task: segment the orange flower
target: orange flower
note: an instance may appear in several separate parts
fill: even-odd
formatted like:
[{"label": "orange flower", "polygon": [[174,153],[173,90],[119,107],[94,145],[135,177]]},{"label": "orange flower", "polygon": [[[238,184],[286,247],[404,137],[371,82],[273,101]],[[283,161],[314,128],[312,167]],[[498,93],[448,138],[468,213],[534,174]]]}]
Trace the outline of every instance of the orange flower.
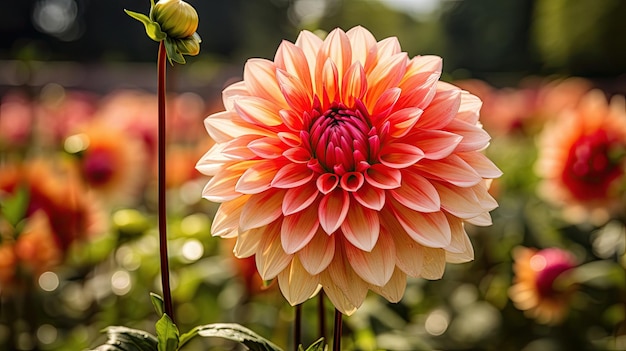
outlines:
[{"label": "orange flower", "polygon": [[539,250],[523,247],[518,247],[513,251],[514,263],[515,283],[509,290],[509,296],[517,308],[524,311],[530,317],[536,319],[539,323],[548,324],[559,324],[567,314],[571,298],[576,289],[575,284],[564,287],[554,284],[556,280],[569,270],[576,266],[576,260],[570,252],[557,248],[551,248]]},{"label": "orange flower", "polygon": [[97,121],[82,129],[82,133],[76,134],[67,138],[65,144],[66,151],[77,155],[77,171],[88,186],[97,193],[98,197],[110,203],[117,204],[133,204],[137,202],[139,197],[141,188],[146,181],[145,177],[147,173],[147,158],[142,142],[132,137],[125,131]]},{"label": "orange flower", "polygon": [[593,90],[582,99],[578,108],[565,111],[556,119],[548,123],[542,132],[539,143],[539,153],[536,169],[537,174],[544,178],[539,190],[539,194],[555,204],[563,206],[565,216],[576,223],[587,219],[598,223],[606,221],[610,214],[622,206],[620,185],[623,179],[626,147],[626,111],[623,98],[615,97],[609,105],[603,93]]},{"label": "orange flower", "polygon": [[315,294],[319,284],[339,311],[350,315],[361,305],[369,289],[394,302],[403,296],[407,276],[437,279],[442,276],[446,262],[463,262],[473,259],[473,248],[464,229],[464,221],[480,225],[490,224],[489,212],[498,205],[488,193],[488,179],[500,176],[498,168],[479,151],[488,145],[489,137],[478,122],[480,99],[456,87],[439,81],[442,67],[441,57],[421,56],[410,59],[394,37],[377,42],[371,33],[360,26],[345,32],[337,28],[323,40],[304,30],[295,43],[284,41],[279,47],[274,60],[252,59],[245,64],[243,81],[231,85],[222,92],[226,111],[213,114],[205,120],[208,133],[216,143],[198,163],[197,169],[212,177],[202,193],[206,199],[221,203],[212,226],[213,235],[238,239],[233,252],[238,257],[255,256],[257,268],[263,280],[277,279],[282,293],[291,304],[301,303]]},{"label": "orange flower", "polygon": [[42,211],[47,217],[54,236],[54,241],[62,252],[68,249],[72,243],[105,232],[104,215],[97,203],[86,194],[80,182],[68,172],[54,167],[49,163],[41,160],[33,160],[18,166],[9,164],[0,166],[0,197],[9,196],[24,188],[27,192],[28,200],[25,211],[25,218],[29,218]]},{"label": "orange flower", "polygon": [[36,277],[60,264],[62,259],[62,253],[55,240],[54,233],[50,225],[48,218],[43,211],[39,211],[30,217],[26,223],[15,244],[15,255],[20,262],[20,266],[26,268],[32,276]]}]

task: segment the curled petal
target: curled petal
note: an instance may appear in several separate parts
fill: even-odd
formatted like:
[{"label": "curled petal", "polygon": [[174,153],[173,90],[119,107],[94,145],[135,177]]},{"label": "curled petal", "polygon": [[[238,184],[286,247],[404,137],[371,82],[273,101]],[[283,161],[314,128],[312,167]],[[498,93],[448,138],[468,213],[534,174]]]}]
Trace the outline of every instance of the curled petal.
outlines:
[{"label": "curled petal", "polygon": [[472,244],[464,228],[463,221],[450,215],[446,215],[450,224],[452,235],[451,243],[448,247],[444,248],[447,262],[456,263],[462,263],[474,260],[474,252]]},{"label": "curled petal", "polygon": [[317,213],[317,208],[309,207],[309,208],[283,218],[281,229],[281,241],[284,251],[289,254],[295,253],[300,250],[310,242],[319,227],[319,223]]},{"label": "curled petal", "polygon": [[303,268],[296,255],[288,267],[279,273],[278,278],[279,287],[283,295],[292,306],[302,303],[311,297],[317,292],[319,284],[319,277],[311,275]]},{"label": "curled petal", "polygon": [[363,185],[365,181],[362,172],[348,172],[341,176],[340,182],[341,188],[349,192],[354,192],[360,189]]},{"label": "curled petal", "polygon": [[306,148],[302,147],[293,147],[284,151],[283,154],[289,161],[296,163],[306,163],[310,161],[311,159],[311,155],[310,153]]},{"label": "curled petal", "polygon": [[285,192],[282,190],[272,190],[257,194],[252,195],[243,207],[240,219],[240,230],[245,231],[254,228],[256,228],[267,225],[279,218],[282,214],[282,204]]},{"label": "curled petal", "polygon": [[322,199],[318,211],[320,224],[326,233],[330,235],[338,229],[342,224],[347,216],[350,203],[348,193],[340,189],[335,189],[335,190],[327,194]]},{"label": "curled petal", "polygon": [[333,235],[329,236],[320,229],[317,232],[305,247],[298,251],[298,256],[303,266],[309,274],[314,275],[318,274],[325,270],[333,259],[335,252],[335,241],[336,236]]},{"label": "curled petal", "polygon": [[380,229],[380,222],[378,214],[376,211],[354,204],[348,213],[345,220],[341,225],[341,230],[343,233],[345,238],[353,245],[359,249],[368,252],[372,250],[376,244],[378,240]]},{"label": "curled petal", "polygon": [[382,231],[380,237],[375,246],[369,251],[364,251],[357,247],[353,246],[349,240],[345,244],[346,254],[347,258],[351,265],[353,270],[365,281],[370,284],[377,286],[383,286],[388,283],[394,271],[396,265],[395,252],[395,246],[392,238]]},{"label": "curled petal", "polygon": [[274,278],[283,270],[287,267],[292,260],[293,255],[285,253],[280,242],[280,221],[276,221],[269,226],[265,231],[258,246],[255,256],[255,261],[259,273],[262,279],[266,280],[270,280]]},{"label": "curled petal", "polygon": [[410,107],[398,110],[389,115],[386,119],[390,124],[390,135],[394,138],[400,138],[404,136],[411,131],[414,126],[417,122],[421,115],[423,111],[421,108]]},{"label": "curled petal", "polygon": [[280,45],[276,53],[275,60],[274,60],[277,67],[287,72],[298,79],[302,84],[303,88],[307,91],[312,91],[311,74],[305,53],[300,47],[288,41],[284,40]]},{"label": "curled petal", "polygon": [[329,193],[335,189],[339,183],[339,178],[337,175],[330,173],[325,173],[320,175],[316,181],[317,188],[321,193],[325,195]]}]

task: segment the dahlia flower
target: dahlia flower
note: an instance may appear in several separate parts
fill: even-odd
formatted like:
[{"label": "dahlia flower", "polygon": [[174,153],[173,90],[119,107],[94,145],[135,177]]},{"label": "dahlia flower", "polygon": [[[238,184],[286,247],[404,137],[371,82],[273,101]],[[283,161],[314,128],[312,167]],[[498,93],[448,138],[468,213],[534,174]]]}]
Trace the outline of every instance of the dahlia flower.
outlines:
[{"label": "dahlia flower", "polygon": [[203,191],[203,198],[221,203],[212,226],[212,235],[237,239],[233,254],[242,258],[254,255],[258,271],[264,280],[277,279],[282,294],[293,305],[304,302],[322,288],[337,309],[348,316],[361,305],[369,289],[396,303],[403,297],[407,276],[437,279],[442,276],[446,262],[464,262],[473,259],[473,249],[464,227],[465,222],[481,225],[491,224],[489,212],[498,205],[488,193],[489,179],[499,177],[502,172],[480,151],[487,146],[490,138],[478,122],[480,99],[454,86],[440,81],[443,60],[435,56],[408,57],[395,37],[378,41],[364,28],[356,27],[346,32],[336,28],[323,40],[308,31],[302,31],[295,43],[282,41],[273,60],[251,59],[245,64],[243,80],[227,87],[223,92],[224,111],[206,117],[205,126],[216,143],[198,162],[197,169],[212,177]]},{"label": "dahlia flower", "polygon": [[559,324],[567,314],[572,295],[576,290],[576,285],[555,284],[558,278],[577,265],[575,259],[571,253],[565,250],[557,248],[551,248],[540,250],[523,247],[517,247],[513,252],[514,264],[513,268],[515,275],[514,283],[509,290],[509,296],[517,308],[524,311],[526,315],[543,324]]},{"label": "dahlia flower", "polygon": [[567,110],[546,125],[540,136],[538,147],[539,153],[536,165],[536,173],[543,178],[539,188],[539,194],[551,202],[563,208],[565,217],[574,222],[588,220],[594,222],[603,222],[621,206],[622,188],[626,150],[626,111],[623,98],[615,96],[608,104],[603,92],[595,90],[584,96],[577,108]]}]

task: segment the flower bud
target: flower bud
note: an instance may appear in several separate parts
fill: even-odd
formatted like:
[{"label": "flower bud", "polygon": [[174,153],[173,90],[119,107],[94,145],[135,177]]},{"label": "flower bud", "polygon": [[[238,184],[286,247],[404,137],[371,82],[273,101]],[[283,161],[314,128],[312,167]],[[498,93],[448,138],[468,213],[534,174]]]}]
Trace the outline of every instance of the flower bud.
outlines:
[{"label": "flower bud", "polygon": [[189,4],[181,0],[160,0],[153,7],[150,15],[151,19],[159,23],[161,30],[165,32],[170,38],[179,39],[190,37],[196,32],[198,25],[198,15],[195,9]]},{"label": "flower bud", "polygon": [[197,55],[200,51],[200,41],[201,43],[200,36],[195,32],[193,35],[186,38],[176,40],[176,46],[178,50],[181,54],[192,56]]}]

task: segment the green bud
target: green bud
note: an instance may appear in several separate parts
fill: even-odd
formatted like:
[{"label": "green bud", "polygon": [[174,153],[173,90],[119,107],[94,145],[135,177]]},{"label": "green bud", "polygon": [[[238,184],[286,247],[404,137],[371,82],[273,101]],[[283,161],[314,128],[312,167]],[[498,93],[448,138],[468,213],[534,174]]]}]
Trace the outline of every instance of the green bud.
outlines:
[{"label": "green bud", "polygon": [[197,30],[199,20],[196,10],[189,4],[181,0],[159,0],[150,11],[150,18],[154,21],[158,22],[162,30],[170,37],[176,39],[186,38],[192,36]]},{"label": "green bud", "polygon": [[195,32],[192,36],[185,38],[176,40],[176,46],[178,50],[181,54],[192,56],[197,55],[200,51],[200,44],[201,40],[199,35]]}]

